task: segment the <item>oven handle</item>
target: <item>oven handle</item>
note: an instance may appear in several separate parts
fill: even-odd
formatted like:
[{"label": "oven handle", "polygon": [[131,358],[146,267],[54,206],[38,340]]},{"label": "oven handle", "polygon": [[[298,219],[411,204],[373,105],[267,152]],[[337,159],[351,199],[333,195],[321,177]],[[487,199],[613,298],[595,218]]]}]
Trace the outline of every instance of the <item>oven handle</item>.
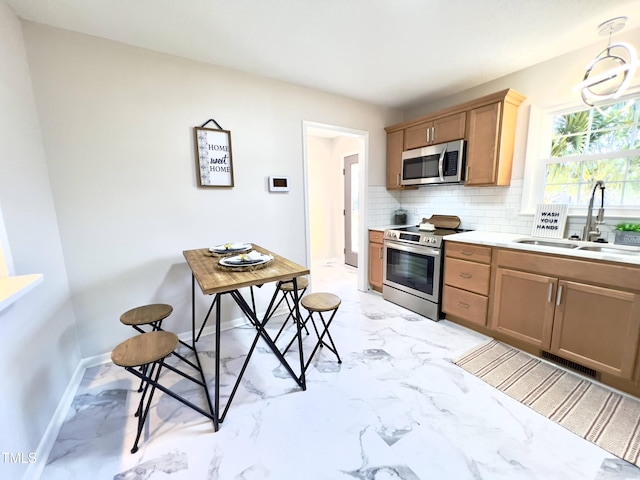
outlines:
[{"label": "oven handle", "polygon": [[440,256],[440,250],[435,248],[423,246],[410,245],[385,239],[383,244],[385,248],[390,248],[411,253],[422,254],[428,255],[436,257]]}]

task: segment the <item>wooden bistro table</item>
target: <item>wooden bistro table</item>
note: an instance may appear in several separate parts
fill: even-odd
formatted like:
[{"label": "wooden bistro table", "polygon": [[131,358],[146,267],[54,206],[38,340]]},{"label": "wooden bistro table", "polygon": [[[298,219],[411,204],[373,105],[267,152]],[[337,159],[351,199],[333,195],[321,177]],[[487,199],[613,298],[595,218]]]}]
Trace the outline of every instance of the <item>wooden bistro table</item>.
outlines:
[{"label": "wooden bistro table", "polygon": [[[260,338],[264,340],[291,376],[302,389],[306,391],[301,331],[301,321],[296,321],[299,353],[300,375],[296,374],[267,332],[265,326],[280,288],[276,288],[266,313],[262,319],[258,319],[255,311],[240,293],[239,289],[250,287],[253,300],[253,287],[275,282],[293,282],[293,288],[296,317],[301,320],[297,284],[297,277],[309,274],[309,269],[265,249],[253,243],[253,250],[273,256],[273,261],[265,267],[251,271],[232,271],[218,267],[219,257],[211,257],[208,248],[182,251],[192,272],[192,345],[195,351],[196,343],[215,306],[215,356],[214,427],[216,431],[224,419],[257,343]],[[230,295],[256,330],[256,334],[232,391],[221,415],[220,414],[220,341],[221,297],[226,294]],[[203,294],[215,296],[196,337],[196,313],[195,308],[196,280]]]}]

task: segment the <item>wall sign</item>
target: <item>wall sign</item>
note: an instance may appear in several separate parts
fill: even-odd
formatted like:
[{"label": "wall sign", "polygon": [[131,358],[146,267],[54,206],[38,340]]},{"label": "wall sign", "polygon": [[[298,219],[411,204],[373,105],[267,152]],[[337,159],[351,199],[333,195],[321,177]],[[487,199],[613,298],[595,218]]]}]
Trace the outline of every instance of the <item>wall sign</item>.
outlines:
[{"label": "wall sign", "polygon": [[194,127],[196,161],[199,181],[199,185],[205,187],[233,187],[234,183],[232,159],[231,138],[230,131],[219,129],[215,129],[199,127]]},{"label": "wall sign", "polygon": [[565,230],[567,215],[567,211],[568,205],[564,204],[539,204],[537,207],[532,232],[532,236],[551,238],[563,238]]}]

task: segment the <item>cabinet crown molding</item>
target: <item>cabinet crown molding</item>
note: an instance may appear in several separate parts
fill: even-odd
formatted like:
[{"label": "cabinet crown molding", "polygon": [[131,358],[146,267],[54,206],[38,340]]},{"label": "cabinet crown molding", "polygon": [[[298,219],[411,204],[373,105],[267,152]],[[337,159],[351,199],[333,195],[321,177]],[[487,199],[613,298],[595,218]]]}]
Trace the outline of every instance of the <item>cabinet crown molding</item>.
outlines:
[{"label": "cabinet crown molding", "polygon": [[391,126],[385,127],[385,131],[388,133],[405,129],[409,127],[433,120],[453,114],[467,111],[479,107],[501,101],[511,104],[517,108],[524,101],[526,97],[513,89],[505,89],[455,106],[396,124]]}]

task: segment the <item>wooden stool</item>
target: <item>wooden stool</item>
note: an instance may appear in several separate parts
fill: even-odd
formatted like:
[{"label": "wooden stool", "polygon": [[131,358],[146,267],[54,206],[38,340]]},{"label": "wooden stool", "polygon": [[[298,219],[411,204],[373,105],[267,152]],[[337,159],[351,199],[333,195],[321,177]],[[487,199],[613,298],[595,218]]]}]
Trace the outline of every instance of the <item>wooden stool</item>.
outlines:
[{"label": "wooden stool", "polygon": [[[282,297],[275,307],[267,317],[268,321],[284,300],[287,305],[289,313],[282,324],[277,334],[274,339],[274,342],[277,341],[290,319],[295,320],[295,302],[293,280],[283,281],[278,283],[278,288],[283,293]],[[300,300],[305,293],[309,285],[309,280],[305,277],[298,277],[297,279],[298,299]],[[308,336],[309,333],[305,325],[304,328]]]},{"label": "wooden stool", "polygon": [[[330,333],[329,328],[336,314],[341,303],[341,298],[331,293],[320,292],[307,295],[301,301],[301,305],[309,312],[304,322],[304,326],[310,319],[318,340],[304,367],[306,371],[317,350],[324,345],[326,347],[337,356],[338,363],[342,363]],[[322,324],[322,332],[320,333],[314,319],[314,313],[317,313]],[[332,311],[329,321],[325,321],[323,313]],[[289,349],[295,339],[295,336],[286,348],[285,352]],[[326,343],[323,339],[325,335],[329,338],[330,345]]]},{"label": "wooden stool", "polygon": [[161,328],[162,321],[166,318],[173,312],[173,308],[171,305],[163,304],[150,304],[148,305],[140,306],[127,311],[120,316],[120,320],[124,325],[131,326],[140,333],[145,333],[141,326],[146,325],[150,325],[154,331]]},{"label": "wooden stool", "polygon": [[[214,432],[218,427],[218,421],[214,414],[203,371],[199,364],[197,365],[176,353],[176,348],[179,342],[176,333],[159,330],[147,332],[124,341],[114,348],[111,355],[113,363],[124,368],[144,382],[144,389],[135,415],[138,419],[137,433],[131,453],[135,453],[138,449],[138,444],[150,407],[156,388],[212,420],[214,424]],[[173,391],[157,382],[164,367],[203,387],[210,412],[207,412]],[[200,372],[201,380],[195,378],[166,363],[165,358],[173,354]],[[144,403],[148,393],[148,399]]]},{"label": "wooden stool", "polygon": [[[173,311],[173,306],[166,304],[149,304],[131,309],[121,315],[120,320],[122,324],[130,326],[140,333],[145,333],[145,330],[140,327],[147,325],[151,326],[151,331],[161,330],[162,321],[170,315]],[[145,382],[141,382],[137,392],[142,391]],[[144,374],[145,365],[140,369]]]}]

